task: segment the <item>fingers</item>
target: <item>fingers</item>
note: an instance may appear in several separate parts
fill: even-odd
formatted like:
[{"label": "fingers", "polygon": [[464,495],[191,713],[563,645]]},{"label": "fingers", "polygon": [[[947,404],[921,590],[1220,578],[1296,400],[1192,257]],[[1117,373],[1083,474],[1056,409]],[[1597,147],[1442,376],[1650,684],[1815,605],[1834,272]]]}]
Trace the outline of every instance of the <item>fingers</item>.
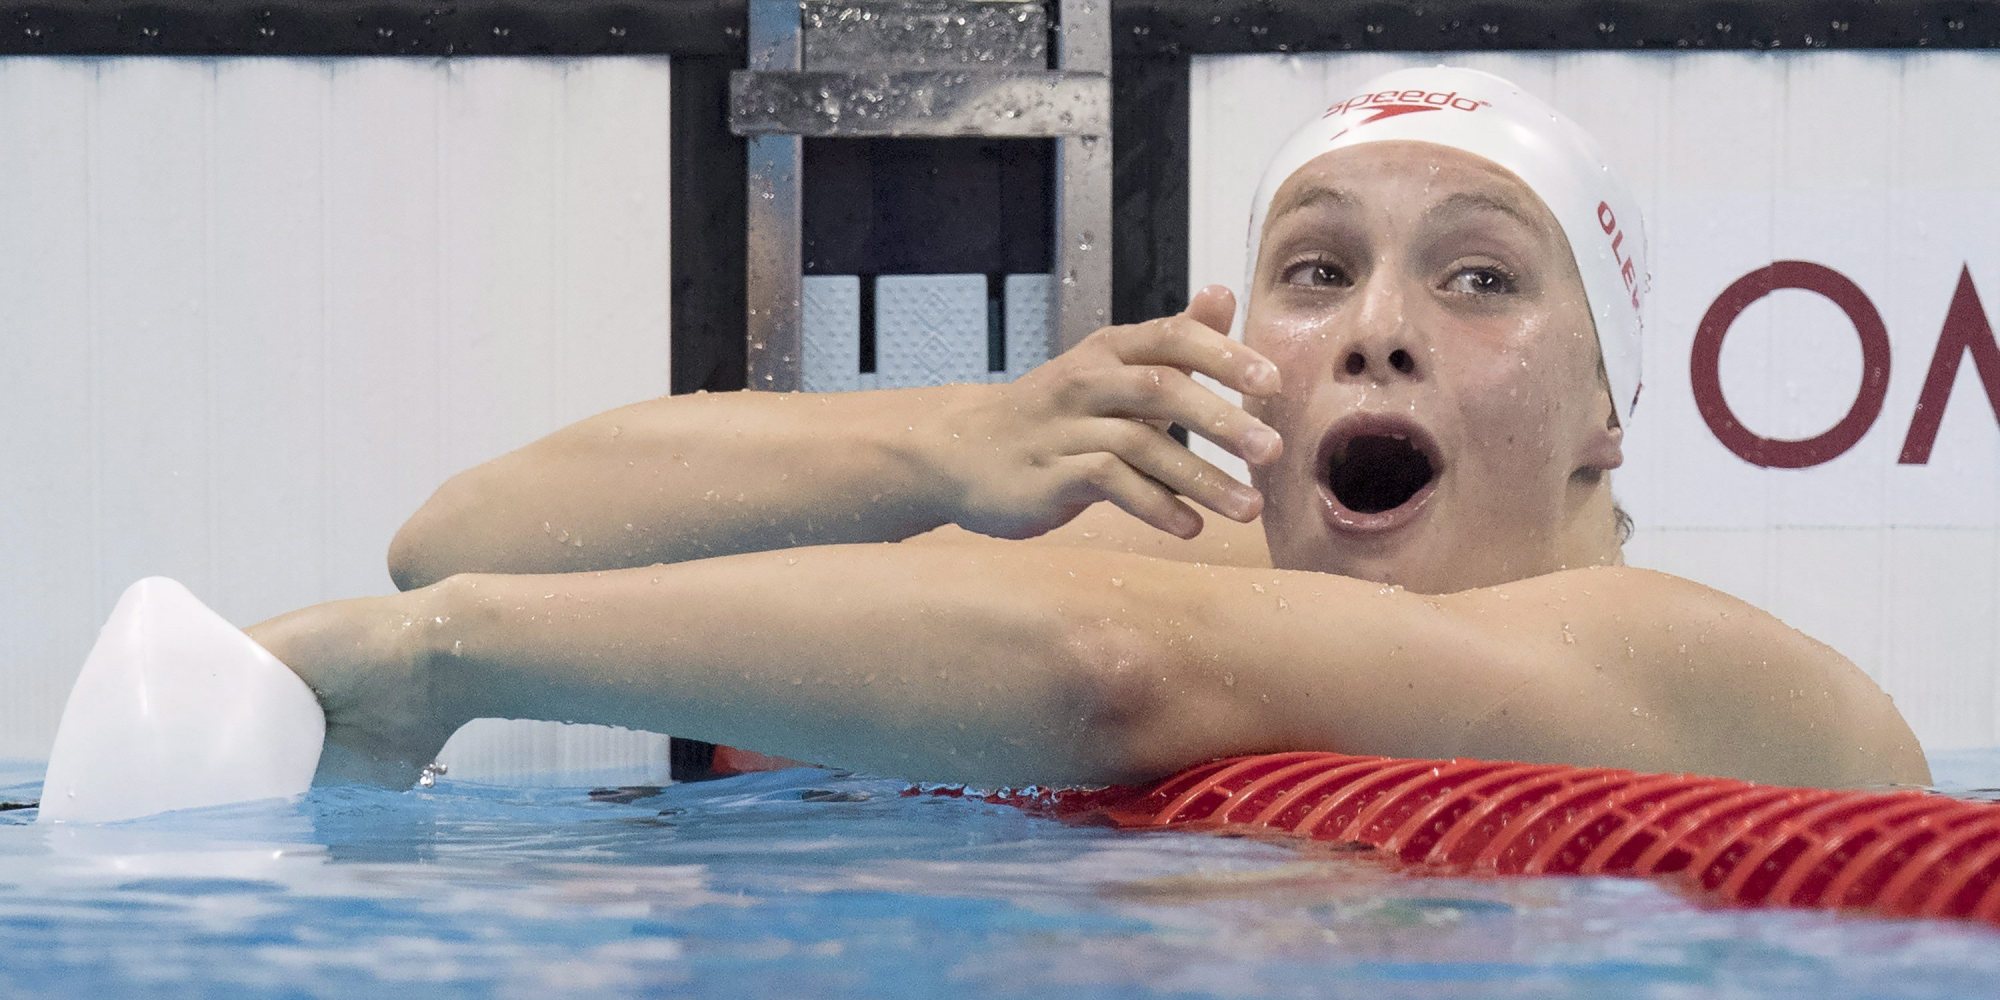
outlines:
[{"label": "fingers", "polygon": [[1109,419],[1098,422],[1096,432],[1101,438],[1101,445],[1153,482],[1236,521],[1247,523],[1255,519],[1262,511],[1262,496],[1256,489],[1233,478],[1163,433],[1132,420]]},{"label": "fingers", "polygon": [[1235,299],[1232,292],[1226,287],[1218,284],[1206,286],[1196,292],[1190,300],[1188,308],[1184,311],[1185,315],[1225,336],[1230,333],[1235,311]]},{"label": "fingers", "polygon": [[[1162,365],[1203,374],[1249,397],[1267,397],[1280,391],[1280,379],[1276,366],[1256,352],[1185,313],[1177,316],[1103,331],[1108,345],[1122,363],[1129,365]],[[1213,303],[1204,303],[1201,308],[1208,311]]]},{"label": "fingers", "polygon": [[1086,483],[1092,494],[1090,500],[1107,499],[1139,520],[1183,539],[1193,538],[1204,527],[1200,515],[1160,483],[1140,473],[1116,454],[1102,451],[1089,454],[1071,456],[1062,460],[1076,480]]},{"label": "fingers", "polygon": [[1202,436],[1251,463],[1264,464],[1276,459],[1282,450],[1282,440],[1273,429],[1175,369],[1157,366],[1145,367],[1127,366],[1104,371],[1097,376],[1096,410],[1100,415],[1177,423]]}]

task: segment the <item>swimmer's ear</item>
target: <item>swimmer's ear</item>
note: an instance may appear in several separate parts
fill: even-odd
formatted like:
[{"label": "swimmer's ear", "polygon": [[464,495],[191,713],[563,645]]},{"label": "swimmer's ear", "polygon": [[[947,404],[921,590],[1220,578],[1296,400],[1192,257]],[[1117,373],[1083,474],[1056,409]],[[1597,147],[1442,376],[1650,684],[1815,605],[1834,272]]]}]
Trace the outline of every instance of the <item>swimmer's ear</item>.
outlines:
[{"label": "swimmer's ear", "polygon": [[1226,336],[1232,326],[1236,307],[1234,295],[1227,287],[1219,284],[1212,284],[1202,288],[1193,295],[1185,312],[1188,316]]},{"label": "swimmer's ear", "polygon": [[1594,425],[1585,446],[1582,462],[1584,468],[1601,471],[1607,471],[1620,467],[1623,463],[1622,445],[1623,430],[1611,406],[1608,394],[1600,394],[1605,411],[1605,418],[1600,425]]}]

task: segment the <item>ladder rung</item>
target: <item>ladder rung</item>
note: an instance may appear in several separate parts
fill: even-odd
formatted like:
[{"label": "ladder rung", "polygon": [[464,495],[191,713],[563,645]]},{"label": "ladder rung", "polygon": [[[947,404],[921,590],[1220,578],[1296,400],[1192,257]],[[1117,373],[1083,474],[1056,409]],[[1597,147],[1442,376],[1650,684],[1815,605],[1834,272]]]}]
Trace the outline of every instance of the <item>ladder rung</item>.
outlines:
[{"label": "ladder rung", "polygon": [[795,135],[809,137],[950,137],[1045,138],[1106,135],[1110,129],[1110,83],[1105,74],[1052,71],[1001,71],[946,70],[863,73],[737,71],[731,75],[731,131],[738,135]]}]

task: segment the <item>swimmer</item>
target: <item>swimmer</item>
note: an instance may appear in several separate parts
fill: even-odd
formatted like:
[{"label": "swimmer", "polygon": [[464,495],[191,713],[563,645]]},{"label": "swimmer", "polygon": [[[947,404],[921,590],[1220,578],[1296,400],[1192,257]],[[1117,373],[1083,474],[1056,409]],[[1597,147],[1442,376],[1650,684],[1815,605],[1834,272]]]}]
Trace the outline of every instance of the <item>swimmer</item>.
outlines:
[{"label": "swimmer", "polygon": [[[1579,128],[1504,80],[1469,70],[1399,70],[1343,98],[1282,148],[1258,192],[1243,288],[1203,288],[1177,316],[1103,330],[1013,383],[822,395],[731,393],[652,400],[590,418],[449,480],[394,538],[389,563],[402,594],[315,605],[250,630],[315,690],[329,717],[324,776],[409,783],[463,722],[487,716],[626,725],[908,779],[999,785],[1138,782],[1221,756],[1291,750],[1556,762],[1832,787],[1929,782],[1920,746],[1886,694],[1843,656],[1752,606],[1693,582],[1623,564],[1627,522],[1610,488],[1639,392],[1638,341],[1646,275],[1637,209]],[[1163,433],[1172,421],[1245,459],[1252,482],[1239,482]],[[1188,376],[1202,374],[1243,394],[1240,408]]]}]

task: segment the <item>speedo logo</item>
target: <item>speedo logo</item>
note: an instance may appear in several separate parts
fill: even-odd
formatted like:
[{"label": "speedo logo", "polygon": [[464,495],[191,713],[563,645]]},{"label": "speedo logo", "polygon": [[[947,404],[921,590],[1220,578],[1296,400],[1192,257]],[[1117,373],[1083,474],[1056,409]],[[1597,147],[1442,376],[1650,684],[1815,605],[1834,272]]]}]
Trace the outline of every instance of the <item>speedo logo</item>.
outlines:
[{"label": "speedo logo", "polygon": [[1456,91],[1435,92],[1418,89],[1367,93],[1348,98],[1329,107],[1322,117],[1331,117],[1358,110],[1373,111],[1356,125],[1365,125],[1381,119],[1398,115],[1451,109],[1464,112],[1472,112],[1484,107],[1490,107],[1492,102],[1460,96]]}]

